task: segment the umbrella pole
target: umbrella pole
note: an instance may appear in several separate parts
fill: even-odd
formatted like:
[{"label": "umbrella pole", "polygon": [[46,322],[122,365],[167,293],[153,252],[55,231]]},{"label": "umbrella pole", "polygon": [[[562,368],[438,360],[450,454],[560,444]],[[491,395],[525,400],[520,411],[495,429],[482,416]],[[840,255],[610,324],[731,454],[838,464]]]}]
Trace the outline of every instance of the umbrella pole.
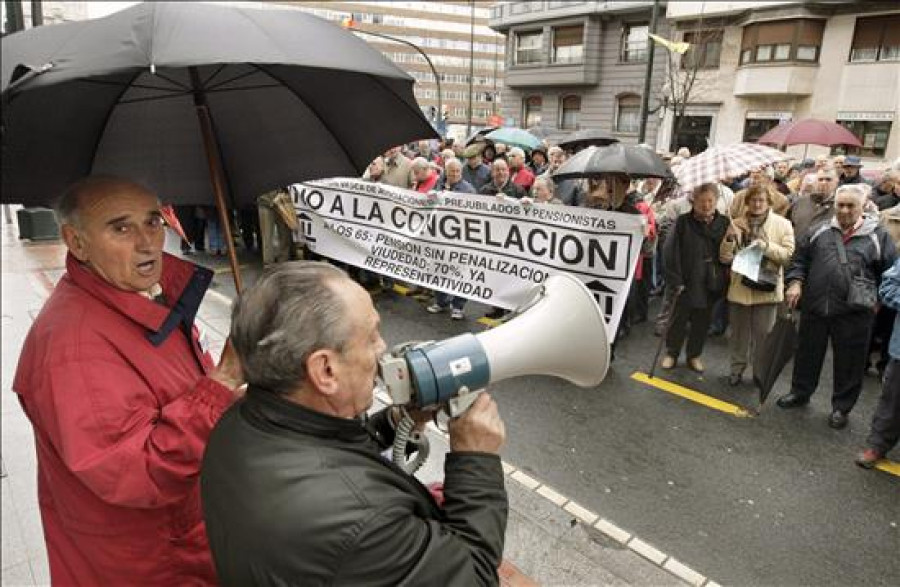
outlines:
[{"label": "umbrella pole", "polygon": [[221,224],[225,239],[235,287],[237,294],[242,293],[242,282],[231,230],[231,224],[228,214],[224,194],[224,180],[221,173],[221,161],[214,135],[205,95],[200,85],[199,75],[195,67],[190,67],[189,70],[194,91],[194,101],[199,121],[209,168],[212,185]]}]

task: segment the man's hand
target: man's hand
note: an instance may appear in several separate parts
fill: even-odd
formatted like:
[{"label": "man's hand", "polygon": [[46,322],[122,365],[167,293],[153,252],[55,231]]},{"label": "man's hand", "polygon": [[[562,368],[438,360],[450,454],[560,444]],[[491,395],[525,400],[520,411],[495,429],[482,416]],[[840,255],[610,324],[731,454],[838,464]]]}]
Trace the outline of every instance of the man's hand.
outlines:
[{"label": "man's hand", "polygon": [[802,282],[798,281],[793,281],[790,285],[785,293],[785,300],[789,308],[795,309],[802,295]]},{"label": "man's hand", "polygon": [[218,366],[210,373],[209,377],[233,391],[236,397],[242,397],[245,380],[241,363],[229,337],[226,341]]},{"label": "man's hand", "polygon": [[497,405],[486,392],[482,392],[473,404],[462,416],[449,421],[450,446],[452,452],[480,452],[498,454],[505,440],[505,426],[499,415]]}]

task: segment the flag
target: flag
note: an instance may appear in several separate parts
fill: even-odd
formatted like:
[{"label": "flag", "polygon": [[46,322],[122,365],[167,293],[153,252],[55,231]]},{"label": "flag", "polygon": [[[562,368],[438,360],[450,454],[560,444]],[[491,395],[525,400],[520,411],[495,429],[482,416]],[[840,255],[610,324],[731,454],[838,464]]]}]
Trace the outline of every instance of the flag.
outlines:
[{"label": "flag", "polygon": [[689,49],[691,45],[685,42],[677,42],[669,40],[654,34],[650,33],[649,37],[669,50],[680,54],[684,54]]}]

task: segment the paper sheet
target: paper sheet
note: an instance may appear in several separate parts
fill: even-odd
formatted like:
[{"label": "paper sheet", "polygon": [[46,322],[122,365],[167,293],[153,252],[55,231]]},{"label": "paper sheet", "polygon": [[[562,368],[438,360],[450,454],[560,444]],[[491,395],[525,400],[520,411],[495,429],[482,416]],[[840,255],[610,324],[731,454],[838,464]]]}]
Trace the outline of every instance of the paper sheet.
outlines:
[{"label": "paper sheet", "polygon": [[736,254],[732,263],[732,271],[745,276],[754,281],[758,281],[759,272],[763,256],[763,251],[760,246],[754,245],[743,249]]}]

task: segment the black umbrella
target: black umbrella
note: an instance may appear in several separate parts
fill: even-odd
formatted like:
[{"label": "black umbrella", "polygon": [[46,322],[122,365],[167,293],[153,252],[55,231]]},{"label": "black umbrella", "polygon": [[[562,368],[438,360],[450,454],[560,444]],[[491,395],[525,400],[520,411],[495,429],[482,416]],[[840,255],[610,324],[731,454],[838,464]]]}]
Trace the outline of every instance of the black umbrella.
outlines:
[{"label": "black umbrella", "polygon": [[760,390],[760,407],[764,403],[781,373],[788,362],[793,358],[798,343],[796,326],[791,316],[779,315],[772,329],[766,337],[763,345],[755,351],[753,362],[754,382]]},{"label": "black umbrella", "polygon": [[464,145],[468,146],[475,142],[484,141],[484,135],[485,135],[497,129],[499,127],[491,126],[486,126],[472,132],[466,140]]},{"label": "black umbrella", "polygon": [[604,146],[612,144],[619,143],[618,139],[603,131],[595,129],[584,129],[572,133],[563,138],[558,145],[564,149],[576,151],[589,146]]},{"label": "black umbrella", "polygon": [[554,179],[564,179],[588,177],[594,177],[605,174],[624,174],[633,177],[658,177],[663,178],[671,176],[671,172],[661,158],[650,149],[617,143],[612,145],[601,147],[591,146],[581,151],[562,164],[553,175]]},{"label": "black umbrella", "polygon": [[300,11],[245,9],[190,2],[174,3],[145,2],[102,19],[34,28],[2,38],[2,203],[46,204],[74,180],[92,173],[113,173],[140,181],[156,191],[166,203],[219,205],[235,277],[239,281],[225,206],[226,193],[234,206],[254,205],[259,194],[302,180],[361,173],[374,156],[393,145],[437,135],[420,112],[412,91],[414,80],[363,41],[338,26]]}]

